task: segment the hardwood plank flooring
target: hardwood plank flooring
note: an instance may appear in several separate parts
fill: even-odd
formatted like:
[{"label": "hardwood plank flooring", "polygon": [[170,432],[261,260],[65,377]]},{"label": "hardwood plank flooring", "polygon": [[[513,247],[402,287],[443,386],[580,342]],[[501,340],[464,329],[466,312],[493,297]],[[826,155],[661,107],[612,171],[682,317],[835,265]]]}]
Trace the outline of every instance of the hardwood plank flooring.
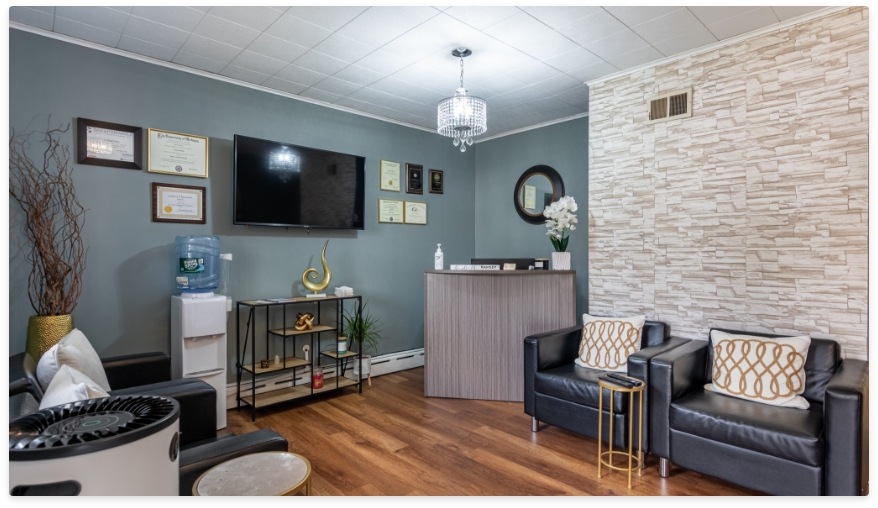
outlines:
[{"label": "hardwood plank flooring", "polygon": [[627,487],[627,473],[617,471],[605,472],[603,478],[597,479],[597,441],[544,424],[539,432],[532,434],[530,417],[524,413],[522,403],[424,397],[424,368],[418,368],[373,378],[371,387],[365,385],[361,395],[353,389],[307,401],[296,401],[257,411],[257,422],[250,422],[250,409],[228,411],[228,430],[237,434],[269,427],[290,441],[290,451],[306,456],[312,464],[312,488],[315,496],[738,496],[759,494],[694,472],[674,467],[670,478],[660,478],[657,457],[649,457],[642,477],[634,477],[631,491]]}]

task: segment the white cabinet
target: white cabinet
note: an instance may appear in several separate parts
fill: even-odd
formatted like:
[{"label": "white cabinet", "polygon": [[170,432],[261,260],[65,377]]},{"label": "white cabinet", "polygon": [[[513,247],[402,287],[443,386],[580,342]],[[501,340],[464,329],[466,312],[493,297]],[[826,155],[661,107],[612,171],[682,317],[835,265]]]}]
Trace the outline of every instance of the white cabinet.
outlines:
[{"label": "white cabinet", "polygon": [[200,378],[216,389],[216,420],[218,429],[226,428],[226,368],[227,362],[226,343],[227,339],[226,324],[227,317],[225,296],[215,296],[200,298],[190,298],[172,295],[171,310],[171,365],[173,378]]}]

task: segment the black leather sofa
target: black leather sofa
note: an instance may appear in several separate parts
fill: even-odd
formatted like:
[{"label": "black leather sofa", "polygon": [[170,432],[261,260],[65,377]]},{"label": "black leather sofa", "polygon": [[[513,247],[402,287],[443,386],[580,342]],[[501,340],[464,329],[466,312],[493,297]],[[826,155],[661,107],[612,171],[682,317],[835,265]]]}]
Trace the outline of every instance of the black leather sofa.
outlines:
[{"label": "black leather sofa", "polygon": [[[239,456],[266,451],[288,451],[288,441],[272,430],[264,429],[240,435],[228,433],[219,435],[216,428],[216,391],[210,384],[198,379],[171,379],[170,357],[163,353],[144,353],[101,359],[111,388],[110,395],[157,395],[176,399],[180,406],[180,476],[179,495],[191,495],[194,482],[204,472],[215,465]],[[10,421],[19,415],[14,412],[33,408],[33,404],[22,403],[21,395],[28,394],[37,405],[43,393],[36,380],[24,367],[24,352],[10,357],[10,401]]]},{"label": "black leather sofa", "polygon": [[[597,378],[606,371],[578,366],[574,362],[578,355],[582,329],[578,326],[530,336],[524,339],[524,412],[532,417],[532,430],[537,433],[540,421],[586,436],[597,438],[599,387]],[[667,325],[654,321],[646,321],[643,327],[641,349],[628,358],[628,375],[650,383],[648,366],[653,356],[687,343],[688,339],[670,338]],[[617,429],[628,428],[628,403],[627,394],[617,392],[613,402],[614,424]],[[649,425],[652,402],[650,390],[644,392],[643,449],[645,453],[650,449]],[[604,436],[608,436],[609,420],[609,401],[605,399],[604,404]],[[615,432],[614,444],[627,447],[627,432]]]},{"label": "black leather sofa", "polygon": [[[862,495],[868,492],[868,362],[841,358],[838,342],[812,338],[805,366],[806,387],[803,396],[809,403],[809,409],[781,407],[750,401],[705,390],[704,385],[710,382],[713,351],[709,341],[695,340],[653,358],[650,368],[654,408],[651,417],[653,432],[652,451],[661,457],[660,471],[663,477],[669,476],[671,463],[768,494],[781,495]],[[776,335],[727,330],[721,331],[765,337],[780,337]]]}]

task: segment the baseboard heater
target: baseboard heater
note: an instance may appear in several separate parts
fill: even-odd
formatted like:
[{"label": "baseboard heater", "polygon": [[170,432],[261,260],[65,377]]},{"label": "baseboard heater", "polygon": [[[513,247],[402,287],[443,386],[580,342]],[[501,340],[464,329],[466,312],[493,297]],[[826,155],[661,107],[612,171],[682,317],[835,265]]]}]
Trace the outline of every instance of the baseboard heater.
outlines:
[{"label": "baseboard heater", "polygon": [[[371,376],[373,377],[424,366],[424,351],[422,347],[417,349],[404,351],[372,357],[371,365]],[[288,373],[269,377],[261,376],[257,381],[255,389],[256,393],[260,394],[287,387],[293,379]],[[237,407],[236,394],[236,383],[229,383],[227,387],[227,407],[232,408]],[[300,369],[295,379],[295,384],[304,384],[310,382],[310,369]],[[241,391],[242,395],[250,395],[252,387],[252,382],[241,382]],[[335,366],[323,366],[324,377],[335,377],[336,370]],[[352,369],[349,365],[345,372],[346,377],[352,377]]]}]

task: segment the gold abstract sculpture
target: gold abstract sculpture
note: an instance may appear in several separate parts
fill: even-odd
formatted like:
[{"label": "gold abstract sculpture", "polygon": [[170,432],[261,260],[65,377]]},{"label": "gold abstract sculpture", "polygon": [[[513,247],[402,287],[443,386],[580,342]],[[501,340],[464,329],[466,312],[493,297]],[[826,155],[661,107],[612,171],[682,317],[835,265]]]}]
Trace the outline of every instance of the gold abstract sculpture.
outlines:
[{"label": "gold abstract sculpture", "polygon": [[295,330],[300,331],[311,330],[313,326],[314,315],[311,313],[297,313],[297,320],[295,326]]},{"label": "gold abstract sculpture", "polygon": [[302,274],[302,282],[305,288],[311,291],[316,295],[321,291],[328,287],[331,279],[331,271],[326,261],[326,250],[328,243],[327,239],[322,250],[321,259],[324,274],[322,279],[318,281],[318,271],[314,268],[309,268]]}]

